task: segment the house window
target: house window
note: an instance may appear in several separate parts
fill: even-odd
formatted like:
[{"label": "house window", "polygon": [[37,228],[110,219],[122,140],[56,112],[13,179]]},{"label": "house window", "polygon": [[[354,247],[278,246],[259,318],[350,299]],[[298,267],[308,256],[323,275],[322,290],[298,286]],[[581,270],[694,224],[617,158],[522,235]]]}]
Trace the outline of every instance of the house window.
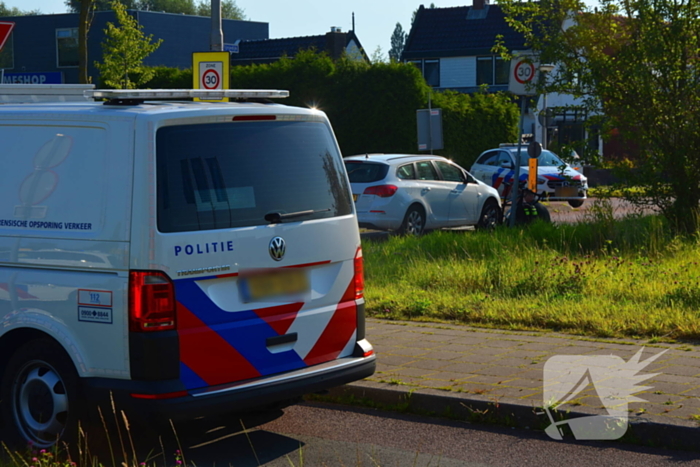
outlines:
[{"label": "house window", "polygon": [[14,64],[13,39],[14,33],[11,33],[0,52],[0,69],[10,69],[14,68]]},{"label": "house window", "polygon": [[423,67],[423,74],[427,84],[433,87],[440,87],[440,77],[439,62],[438,58],[433,60],[424,60]]},{"label": "house window", "polygon": [[509,73],[510,63],[502,58],[490,56],[488,57],[477,57],[477,85],[507,85],[509,82]]},{"label": "house window", "polygon": [[79,64],[78,39],[78,28],[67,28],[63,29],[56,29],[57,62],[57,67],[77,67]]},{"label": "house window", "polygon": [[439,59],[427,59],[425,60],[414,60],[406,62],[412,64],[419,70],[420,70],[427,84],[433,87],[440,87],[440,64]]}]

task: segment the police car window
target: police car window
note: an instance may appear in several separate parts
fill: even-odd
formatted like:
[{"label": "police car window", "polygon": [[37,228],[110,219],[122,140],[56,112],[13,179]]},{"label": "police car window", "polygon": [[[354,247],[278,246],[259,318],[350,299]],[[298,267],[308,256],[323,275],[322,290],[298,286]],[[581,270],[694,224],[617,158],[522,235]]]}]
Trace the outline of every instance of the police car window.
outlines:
[{"label": "police car window", "polygon": [[345,161],[345,167],[348,173],[348,176],[351,183],[369,183],[378,181],[384,179],[388,171],[389,166],[385,164],[373,162],[358,161],[352,160],[354,161]]},{"label": "police car window", "polygon": [[431,161],[421,161],[416,163],[417,171],[418,175],[418,179],[423,180],[438,180],[437,173]]},{"label": "police car window", "polygon": [[325,124],[313,122],[273,122],[256,122],[197,124],[164,127],[158,130],[156,138],[157,194],[157,219],[159,231],[166,232],[207,230],[268,224],[264,219],[269,212],[282,213],[311,212],[297,221],[352,214],[352,200],[343,165],[332,136]]},{"label": "police car window", "polygon": [[416,178],[415,169],[412,163],[400,166],[397,170],[397,178],[404,180],[415,180]]},{"label": "police car window", "polygon": [[510,156],[506,151],[499,151],[498,156],[498,160],[497,164],[498,166],[511,165],[513,164],[513,160]]},{"label": "police car window", "polygon": [[497,158],[498,153],[493,151],[486,153],[482,155],[476,163],[479,164],[486,165],[495,166],[497,165],[498,157]]},{"label": "police car window", "polygon": [[460,182],[464,181],[464,175],[462,171],[457,167],[451,164],[441,161],[435,161],[442,176],[442,179],[446,181],[456,182]]}]

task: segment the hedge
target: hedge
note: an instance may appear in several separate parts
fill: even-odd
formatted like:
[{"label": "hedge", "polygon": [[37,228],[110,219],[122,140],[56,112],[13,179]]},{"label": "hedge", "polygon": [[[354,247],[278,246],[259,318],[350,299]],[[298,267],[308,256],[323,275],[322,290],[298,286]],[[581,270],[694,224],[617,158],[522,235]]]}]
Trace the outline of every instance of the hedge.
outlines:
[{"label": "hedge", "polygon": [[[290,98],[284,100],[285,104],[304,107],[314,107],[326,112],[333,125],[343,155],[370,153],[417,153],[416,110],[426,108],[431,89],[425,82],[417,68],[410,64],[398,63],[377,63],[372,65],[345,58],[334,61],[325,54],[312,51],[301,51],[294,59],[284,58],[270,64],[239,66],[232,67],[230,87],[262,89],[269,88],[290,90]],[[442,108],[445,149],[435,152],[450,158],[468,169],[480,152],[517,139],[518,108],[507,95],[480,93],[471,95],[450,91],[431,93],[433,108]],[[147,85],[151,88],[190,88],[192,84],[192,71],[158,67],[154,77]]]}]

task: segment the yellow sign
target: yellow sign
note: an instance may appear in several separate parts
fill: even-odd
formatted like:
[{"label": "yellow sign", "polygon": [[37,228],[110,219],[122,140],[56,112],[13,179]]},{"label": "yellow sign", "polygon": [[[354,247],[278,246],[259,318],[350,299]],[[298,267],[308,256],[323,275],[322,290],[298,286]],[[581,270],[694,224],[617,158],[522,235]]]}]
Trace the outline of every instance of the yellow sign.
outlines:
[{"label": "yellow sign", "polygon": [[529,165],[528,184],[528,188],[530,191],[537,192],[537,181],[538,159],[536,158],[529,158]]},{"label": "yellow sign", "polygon": [[[229,52],[193,52],[193,89],[216,90],[229,89],[230,71],[230,56]],[[228,97],[216,102],[229,101]],[[195,98],[196,102],[204,99]]]}]

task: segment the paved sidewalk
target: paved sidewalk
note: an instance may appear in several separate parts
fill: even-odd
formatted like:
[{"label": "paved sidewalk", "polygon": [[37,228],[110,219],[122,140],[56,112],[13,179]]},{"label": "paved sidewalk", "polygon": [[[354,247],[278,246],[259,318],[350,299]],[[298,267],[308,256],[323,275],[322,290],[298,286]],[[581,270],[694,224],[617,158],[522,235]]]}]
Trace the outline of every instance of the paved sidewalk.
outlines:
[{"label": "paved sidewalk", "polygon": [[[617,356],[628,362],[643,346],[642,361],[665,350],[664,354],[639,371],[638,375],[659,373],[637,385],[651,387],[634,394],[646,402],[631,402],[627,409],[630,424],[626,436],[628,440],[668,447],[700,449],[700,345],[680,344],[655,344],[640,340],[583,338],[553,333],[517,332],[481,329],[443,324],[387,321],[370,319],[367,323],[367,336],[377,352],[378,360],[377,373],[372,377],[337,390],[334,394],[349,393],[357,397],[366,397],[388,405],[409,404],[413,410],[453,416],[475,421],[495,422],[544,429],[550,422],[540,409],[544,404],[543,368],[548,359],[554,355]],[[590,414],[608,415],[592,384],[588,386],[568,403],[558,407],[559,413],[568,412],[567,418]]]}]

